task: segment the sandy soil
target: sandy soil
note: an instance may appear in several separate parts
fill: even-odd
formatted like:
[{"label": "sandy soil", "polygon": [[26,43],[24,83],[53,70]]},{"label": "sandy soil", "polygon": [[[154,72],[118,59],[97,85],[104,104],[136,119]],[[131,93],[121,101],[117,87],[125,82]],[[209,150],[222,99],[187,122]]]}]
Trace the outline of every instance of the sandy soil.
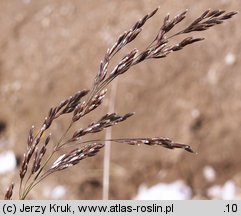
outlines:
[{"label": "sandy soil", "polygon": [[[240,14],[233,19],[208,31],[195,34],[208,40],[191,46],[164,59],[146,62],[135,67],[118,80],[117,95],[115,99],[116,112],[123,113],[135,111],[136,115],[131,119],[113,128],[113,137],[165,136],[182,143],[188,143],[200,153],[196,155],[177,150],[172,151],[156,147],[111,145],[110,199],[130,199],[134,197],[140,185],[144,183],[150,186],[160,182],[168,182],[181,179],[191,186],[195,197],[207,198],[206,188],[214,184],[221,184],[230,179],[241,187],[241,142],[241,95],[240,51],[241,43]],[[1,0],[0,5],[0,137],[1,142],[0,151],[11,149],[15,150],[18,161],[22,159],[26,146],[26,138],[31,125],[39,127],[50,107],[59,103],[61,100],[79,90],[90,87],[100,61],[106,50],[124,30],[128,29],[141,17],[160,4],[160,11],[146,26],[139,38],[131,45],[126,48],[125,53],[133,47],[141,49],[153,38],[166,13],[174,15],[188,8],[189,14],[183,25],[208,8],[231,10],[241,10],[240,0],[227,0],[199,1],[189,0],[177,1],[139,0],[107,1],[50,0],[15,0],[5,1]],[[36,199],[48,199],[47,191],[58,185],[63,185],[68,190],[65,199],[101,199],[102,189],[103,151],[97,156],[83,161],[77,166],[48,178],[33,191],[29,198]],[[19,184],[17,169],[0,177],[1,190],[5,190],[11,180]],[[76,126],[78,128],[99,118],[108,108],[108,99],[103,106]],[[217,173],[216,181],[210,183],[204,179],[202,171],[206,165],[213,166]],[[66,127],[69,118],[64,118],[52,127],[53,139],[57,139]],[[166,175],[160,175],[160,171],[165,171]]]}]

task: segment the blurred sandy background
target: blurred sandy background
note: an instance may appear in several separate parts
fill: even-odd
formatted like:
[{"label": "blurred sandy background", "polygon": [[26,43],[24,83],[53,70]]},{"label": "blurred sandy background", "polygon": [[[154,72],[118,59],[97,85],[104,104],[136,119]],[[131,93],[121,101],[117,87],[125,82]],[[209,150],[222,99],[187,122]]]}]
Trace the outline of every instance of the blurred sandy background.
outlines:
[{"label": "blurred sandy background", "polygon": [[[200,154],[196,155],[177,150],[172,151],[156,147],[141,146],[141,147],[112,144],[111,155],[110,199],[133,199],[142,183],[149,187],[161,182],[170,183],[180,179],[192,189],[192,198],[213,198],[208,192],[209,187],[217,185],[223,186],[228,181],[236,186],[236,196],[240,198],[241,178],[241,94],[241,65],[240,58],[241,42],[240,13],[232,19],[205,32],[195,33],[194,36],[205,37],[205,41],[188,47],[163,59],[148,61],[136,66],[118,80],[117,96],[115,100],[116,112],[123,113],[135,111],[136,115],[131,119],[114,127],[113,137],[146,137],[164,136],[179,142],[190,144]],[[160,5],[160,9],[156,16],[148,22],[143,31],[136,41],[126,48],[116,61],[133,47],[144,48],[153,38],[167,13],[173,16],[187,8],[189,9],[188,17],[179,27],[184,25],[194,19],[208,8],[241,11],[240,0],[215,0],[211,1],[179,0],[166,1],[162,0],[84,1],[78,0],[8,0],[0,0],[0,24],[1,28],[0,41],[0,152],[13,150],[19,163],[26,148],[27,135],[31,125],[40,126],[50,107],[56,105],[63,99],[79,90],[90,87],[100,62],[106,50],[123,31],[127,30],[140,18]],[[97,156],[83,161],[78,166],[49,177],[31,193],[29,199],[49,199],[56,198],[51,195],[56,185],[65,191],[58,199],[101,199],[102,187],[103,151]],[[0,174],[0,187],[3,192],[11,181],[18,183],[18,166],[16,169]],[[101,117],[108,110],[108,98],[102,107],[75,127],[81,127]],[[68,118],[64,118],[52,127],[52,136],[56,138],[63,132]],[[204,173],[207,168],[215,174],[210,181]]]}]

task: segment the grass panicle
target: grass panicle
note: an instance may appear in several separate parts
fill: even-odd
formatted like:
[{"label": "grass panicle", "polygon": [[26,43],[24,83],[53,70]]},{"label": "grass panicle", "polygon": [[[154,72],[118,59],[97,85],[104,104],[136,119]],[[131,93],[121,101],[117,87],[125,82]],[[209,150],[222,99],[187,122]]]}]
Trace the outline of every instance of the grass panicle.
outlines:
[{"label": "grass panicle", "polygon": [[[197,31],[204,31],[214,26],[222,23],[226,20],[232,18],[237,12],[226,12],[222,10],[207,10],[191,23],[180,31],[171,33],[173,29],[185,19],[187,15],[187,10],[179,14],[172,19],[167,15],[151,43],[144,49],[140,51],[136,48],[127,53],[113,68],[109,69],[110,62],[114,56],[128,44],[134,41],[140,34],[147,21],[157,13],[158,8],[136,22],[130,30],[123,33],[110,48],[109,47],[100,63],[97,73],[93,81],[92,87],[88,90],[79,91],[72,96],[64,100],[58,105],[50,109],[39,130],[32,127],[29,132],[27,140],[27,148],[23,158],[19,173],[20,177],[19,199],[25,199],[29,193],[35,186],[49,175],[76,165],[82,160],[96,155],[104,146],[105,140],[98,140],[85,139],[85,135],[89,134],[98,133],[109,127],[111,127],[130,118],[135,113],[128,113],[124,115],[120,115],[115,113],[108,113],[84,128],[77,129],[71,136],[70,130],[74,124],[78,123],[84,115],[89,114],[101,105],[104,98],[105,98],[108,86],[116,77],[125,73],[133,66],[149,59],[158,59],[167,57],[171,53],[178,51],[192,44],[203,40],[204,38],[197,38],[185,35]],[[138,145],[142,144],[151,146],[155,145],[170,149],[182,149],[188,152],[194,153],[195,151],[189,145],[174,142],[168,138],[158,137],[150,138],[147,137],[143,138],[112,138],[107,141],[131,145]],[[58,118],[66,114],[71,114],[66,130],[59,138],[57,142],[52,142],[50,130],[53,122]],[[5,199],[12,199],[14,184],[11,184],[5,195]],[[171,39],[177,36],[184,36],[178,43],[172,43]],[[66,152],[57,158],[56,152]]]}]

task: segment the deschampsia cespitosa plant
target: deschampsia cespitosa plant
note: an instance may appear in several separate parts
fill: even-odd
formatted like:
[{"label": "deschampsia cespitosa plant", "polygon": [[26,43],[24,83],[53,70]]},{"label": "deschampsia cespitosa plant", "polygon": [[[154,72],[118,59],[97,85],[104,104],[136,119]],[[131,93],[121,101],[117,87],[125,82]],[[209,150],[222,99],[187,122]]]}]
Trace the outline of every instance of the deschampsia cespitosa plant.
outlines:
[{"label": "deschampsia cespitosa plant", "polygon": [[[130,118],[135,113],[129,113],[122,115],[114,113],[109,113],[85,127],[78,130],[70,135],[70,130],[74,124],[80,121],[83,116],[89,114],[101,105],[104,98],[105,98],[108,86],[114,79],[128,71],[133,66],[149,59],[158,59],[163,58],[172,53],[180,50],[189,45],[203,40],[205,38],[195,38],[191,36],[185,36],[189,33],[199,31],[204,31],[233,17],[237,12],[227,12],[223,10],[207,10],[181,31],[170,33],[177,24],[184,20],[187,14],[187,10],[179,14],[172,19],[167,15],[164,19],[163,23],[151,43],[142,51],[135,49],[132,50],[123,57],[116,66],[111,69],[109,67],[109,63],[116,54],[139,35],[144,25],[149,19],[155,15],[159,8],[157,8],[135,23],[133,27],[128,31],[124,32],[117,40],[112,47],[108,49],[100,63],[98,71],[94,79],[92,87],[88,90],[82,90],[70,97],[64,100],[58,105],[50,109],[39,130],[32,127],[29,132],[27,142],[27,149],[24,155],[19,174],[20,176],[19,199],[26,199],[28,194],[35,186],[49,175],[76,165],[85,158],[95,156],[104,146],[105,140],[97,139],[92,139],[84,140],[85,135],[100,132],[107,128],[115,125]],[[143,138],[125,138],[117,139],[113,138],[109,140],[113,142],[132,145],[138,145],[142,144],[149,145],[156,145],[171,149],[180,148],[192,153],[195,151],[188,145],[174,142],[170,139],[157,137],[153,138],[141,137]],[[51,142],[51,135],[49,131],[54,121],[65,114],[70,115],[70,122],[66,130],[56,143]],[[11,199],[13,194],[14,184],[11,184],[5,195],[5,199]],[[178,43],[172,44],[170,39],[180,35],[184,38]],[[56,153],[60,150],[67,152],[56,159]],[[69,152],[65,151],[70,148]],[[63,148],[68,146],[69,148]]]}]

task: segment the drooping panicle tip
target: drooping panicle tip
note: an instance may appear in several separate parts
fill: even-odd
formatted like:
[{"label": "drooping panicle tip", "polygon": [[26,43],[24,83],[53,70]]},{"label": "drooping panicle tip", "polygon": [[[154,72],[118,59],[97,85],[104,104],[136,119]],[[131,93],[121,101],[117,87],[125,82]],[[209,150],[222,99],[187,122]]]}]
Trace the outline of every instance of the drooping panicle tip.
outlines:
[{"label": "drooping panicle tip", "polygon": [[195,152],[190,146],[186,146],[188,147],[185,147],[185,150],[191,153],[197,154],[197,152]]}]

